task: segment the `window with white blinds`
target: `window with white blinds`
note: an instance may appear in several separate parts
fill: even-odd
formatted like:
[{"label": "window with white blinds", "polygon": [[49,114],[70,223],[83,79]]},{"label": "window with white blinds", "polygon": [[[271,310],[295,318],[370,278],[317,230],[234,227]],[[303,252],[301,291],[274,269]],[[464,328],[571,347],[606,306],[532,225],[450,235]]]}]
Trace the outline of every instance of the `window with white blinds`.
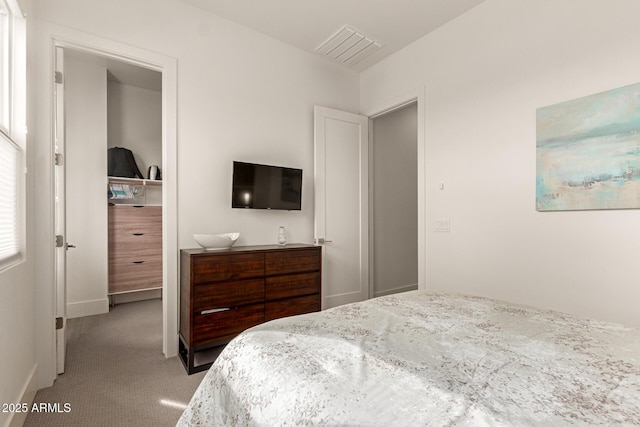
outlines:
[{"label": "window with white blinds", "polygon": [[11,56],[12,26],[11,11],[4,0],[0,0],[0,129],[9,132],[10,128],[11,83]]},{"label": "window with white blinds", "polygon": [[21,212],[20,206],[19,187],[20,180],[19,173],[21,161],[21,150],[0,131],[0,269],[4,268],[18,259],[20,254],[20,246],[21,224],[19,212]]},{"label": "window with white blinds", "polygon": [[[16,53],[24,51],[24,26],[22,20],[18,23],[21,30],[20,37],[16,38],[16,16],[21,16],[16,0],[0,0],[0,271],[9,267],[22,259],[22,253],[24,249],[24,235],[23,224],[24,210],[22,205],[24,200],[24,169],[23,148],[17,143],[15,129],[24,124],[24,113],[20,104],[16,104],[16,94],[23,95],[23,89],[16,90],[16,86],[24,87],[24,73],[23,55],[19,56],[20,60],[16,59]],[[16,39],[21,41],[16,46]]]}]

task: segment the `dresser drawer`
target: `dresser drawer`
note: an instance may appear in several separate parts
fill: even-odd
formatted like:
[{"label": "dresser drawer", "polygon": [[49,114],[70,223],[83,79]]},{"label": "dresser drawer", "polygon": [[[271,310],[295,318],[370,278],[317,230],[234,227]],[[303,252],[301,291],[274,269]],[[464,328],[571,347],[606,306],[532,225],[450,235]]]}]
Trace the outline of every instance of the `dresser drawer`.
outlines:
[{"label": "dresser drawer", "polygon": [[194,287],[193,313],[195,317],[203,311],[212,309],[229,308],[256,303],[261,303],[264,301],[265,287],[264,279],[255,279],[232,282],[222,282],[198,285]]},{"label": "dresser drawer", "polygon": [[278,318],[320,311],[321,307],[320,294],[314,294],[316,295],[311,295],[270,302],[265,302],[265,321],[273,320]]},{"label": "dresser drawer", "polygon": [[266,280],[265,299],[270,300],[293,297],[312,294],[320,292],[320,272],[314,272],[312,273],[303,273],[269,277]]},{"label": "dresser drawer", "polygon": [[220,255],[201,257],[196,257],[193,261],[193,278],[194,284],[200,284],[221,281],[226,281],[262,277],[264,274],[264,254],[222,254]]},{"label": "dresser drawer", "polygon": [[109,240],[119,246],[124,245],[137,244],[154,245],[162,247],[162,233],[160,228],[151,230],[147,229],[129,230],[121,230],[116,227],[109,229]]},{"label": "dresser drawer", "polygon": [[255,304],[253,305],[243,306],[223,311],[217,311],[206,314],[196,314],[193,321],[193,345],[197,346],[209,342],[228,339],[238,334],[246,329],[264,322],[264,304]]},{"label": "dresser drawer", "polygon": [[119,239],[115,241],[111,241],[109,247],[110,250],[109,257],[111,261],[119,262],[128,261],[134,261],[145,258],[156,258],[161,259],[162,255],[162,244],[154,244],[143,238],[136,238],[124,243]]},{"label": "dresser drawer", "polygon": [[283,274],[319,271],[321,262],[320,247],[310,249],[286,251],[278,251],[270,252],[265,254],[265,274],[268,276]]},{"label": "dresser drawer", "polygon": [[162,206],[119,205],[109,205],[109,227],[116,227],[119,232],[150,232],[158,229],[161,233],[162,225]]},{"label": "dresser drawer", "polygon": [[162,261],[161,257],[139,257],[132,260],[126,260],[118,261],[110,260],[109,265],[109,294],[153,288],[162,287]]}]

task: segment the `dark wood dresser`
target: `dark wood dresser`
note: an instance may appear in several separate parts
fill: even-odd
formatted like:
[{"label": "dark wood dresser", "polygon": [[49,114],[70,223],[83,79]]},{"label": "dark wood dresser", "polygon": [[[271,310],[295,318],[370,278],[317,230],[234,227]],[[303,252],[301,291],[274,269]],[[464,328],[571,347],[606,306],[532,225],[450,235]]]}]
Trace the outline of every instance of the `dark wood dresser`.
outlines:
[{"label": "dark wood dresser", "polygon": [[213,347],[224,344],[246,329],[264,322],[278,318],[321,310],[321,247],[301,244],[289,244],[283,247],[275,245],[234,247],[223,251],[209,251],[202,249],[184,249],[180,251],[180,302],[179,355],[189,374],[207,369],[212,365],[205,355]]}]

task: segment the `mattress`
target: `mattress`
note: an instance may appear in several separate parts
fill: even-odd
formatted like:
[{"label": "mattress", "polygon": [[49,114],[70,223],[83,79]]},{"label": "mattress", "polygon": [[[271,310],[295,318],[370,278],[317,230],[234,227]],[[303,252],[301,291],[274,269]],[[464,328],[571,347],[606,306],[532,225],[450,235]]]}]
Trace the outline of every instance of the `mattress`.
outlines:
[{"label": "mattress", "polygon": [[338,307],[321,312],[275,320],[249,329],[229,343],[208,372],[178,422],[178,426],[277,426],[281,425],[424,426],[640,425],[640,330],[549,311],[477,297],[429,291],[411,291]]}]

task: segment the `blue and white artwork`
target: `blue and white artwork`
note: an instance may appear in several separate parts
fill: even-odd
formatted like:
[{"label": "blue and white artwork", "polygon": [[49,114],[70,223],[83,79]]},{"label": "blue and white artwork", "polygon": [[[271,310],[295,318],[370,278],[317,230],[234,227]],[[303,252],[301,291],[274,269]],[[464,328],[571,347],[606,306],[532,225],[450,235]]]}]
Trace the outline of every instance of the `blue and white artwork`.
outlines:
[{"label": "blue and white artwork", "polygon": [[536,203],[538,211],[549,211],[640,208],[640,83],[542,108],[537,110],[537,154]]}]

